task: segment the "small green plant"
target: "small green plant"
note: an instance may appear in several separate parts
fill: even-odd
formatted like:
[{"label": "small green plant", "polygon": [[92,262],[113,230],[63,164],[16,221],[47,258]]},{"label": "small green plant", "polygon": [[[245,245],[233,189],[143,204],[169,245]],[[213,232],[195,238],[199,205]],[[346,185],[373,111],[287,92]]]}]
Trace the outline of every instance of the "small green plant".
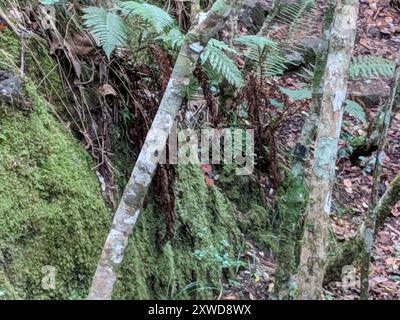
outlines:
[{"label": "small green plant", "polygon": [[[170,32],[175,27],[173,18],[167,12],[156,6],[145,2],[127,1],[117,2],[114,7],[107,9],[99,7],[89,7],[84,9],[84,14],[83,18],[85,27],[87,28],[103,49],[109,59],[115,49],[122,47],[126,44],[129,29],[125,19],[132,18],[137,18],[143,22],[144,29],[148,32],[153,32],[157,34]],[[175,30],[175,33],[180,31]]]},{"label": "small green plant", "polygon": [[365,55],[363,56],[359,56],[353,57],[352,62],[350,66],[349,74],[351,79],[362,78],[367,79],[378,76],[382,76],[389,77],[393,75],[395,67],[394,61],[389,60],[379,56]]},{"label": "small green plant", "polygon": [[230,245],[227,240],[222,240],[216,247],[210,246],[204,249],[199,249],[194,252],[195,257],[199,260],[204,262],[206,264],[213,265],[218,264],[222,269],[243,266],[244,264],[243,262],[230,255],[228,251],[229,251]]}]

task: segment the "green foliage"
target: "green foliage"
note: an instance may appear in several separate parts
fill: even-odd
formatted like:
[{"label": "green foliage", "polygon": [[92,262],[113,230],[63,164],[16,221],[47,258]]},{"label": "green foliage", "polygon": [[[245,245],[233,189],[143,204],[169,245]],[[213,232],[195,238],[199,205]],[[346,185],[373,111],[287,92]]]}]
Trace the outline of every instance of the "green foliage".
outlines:
[{"label": "green foliage", "polygon": [[127,37],[127,29],[126,25],[122,19],[118,15],[111,11],[108,11],[102,8],[94,7],[84,8],[83,10],[85,14],[83,17],[85,26],[91,33],[99,43],[109,59],[112,53],[116,48],[121,47],[125,44]]},{"label": "green foliage", "polygon": [[176,167],[177,172],[176,199],[176,213],[177,219],[174,224],[174,235],[170,240],[166,235],[166,229],[165,218],[153,204],[151,199],[140,218],[131,237],[125,255],[128,259],[123,263],[121,278],[117,283],[114,298],[133,299],[163,299],[172,297],[182,299],[194,298],[201,299],[209,299],[215,295],[215,291],[220,285],[223,274],[234,272],[239,248],[243,240],[240,231],[237,226],[237,212],[230,202],[226,199],[216,187],[208,187],[204,179],[204,174],[197,165],[182,165]]},{"label": "green foliage", "polygon": [[289,25],[292,30],[301,28],[302,31],[306,30],[310,28],[310,22],[314,20],[315,16],[315,11],[313,10],[315,7],[315,0],[298,0],[290,4],[286,5],[281,9],[276,18],[277,22],[283,23]]},{"label": "green foliage", "polygon": [[279,47],[275,42],[263,36],[247,35],[245,36],[241,36],[233,40],[237,45],[244,45],[250,49],[246,52],[246,56],[249,60],[257,69],[261,76],[274,76],[281,75],[286,69],[286,60],[283,56]]},{"label": "green foliage", "polygon": [[395,64],[393,61],[377,56],[366,55],[364,56],[359,56],[353,57],[352,62],[350,66],[349,74],[351,79],[355,79],[360,77],[363,78],[370,78],[378,76],[383,76],[388,77],[392,76],[394,72]]},{"label": "green foliage", "polygon": [[265,52],[267,48],[273,48],[277,49],[278,48],[277,44],[273,41],[263,36],[249,35],[244,35],[234,39],[234,43],[238,45],[243,45],[251,49],[246,53],[246,57],[253,61],[258,63],[265,59]]},{"label": "green foliage", "polygon": [[277,43],[277,47],[269,49],[265,59],[262,64],[262,74],[268,76],[278,76],[283,74],[287,69],[291,62],[285,58],[285,54],[294,54],[303,52],[304,48],[297,46],[299,32],[297,31],[301,30],[303,34],[312,34],[315,30],[318,15],[315,8],[315,0],[297,0],[297,1],[286,5],[282,5],[277,15],[274,19],[278,23],[287,25],[287,31],[284,37]]},{"label": "green foliage", "polygon": [[239,267],[244,264],[234,256],[229,253],[231,245],[228,240],[222,240],[213,246],[210,246],[203,249],[197,249],[194,253],[197,259],[202,262],[206,264],[212,265],[217,262],[223,269],[235,267],[235,268]]},{"label": "green foliage", "polygon": [[[126,22],[116,13],[116,9],[120,9],[125,17],[137,17],[143,21],[157,33],[166,32],[166,39],[172,42],[174,46],[178,45],[181,41],[182,37],[178,32],[180,31],[174,27],[174,19],[166,12],[159,7],[143,2],[127,1],[117,3],[116,7],[108,10],[100,7],[90,7],[83,9],[84,14],[83,18],[85,26],[99,43],[109,59],[114,50],[119,47],[123,47],[126,43],[129,31]],[[176,41],[172,41],[174,36]]]},{"label": "green foliage", "polygon": [[170,29],[167,33],[162,33],[157,39],[162,41],[164,43],[170,48],[174,50],[180,48],[183,44],[185,40],[185,35],[176,27]]},{"label": "green foliage", "polygon": [[299,90],[295,90],[282,87],[279,87],[281,92],[288,96],[291,99],[295,101],[302,100],[307,100],[312,98],[312,94],[310,89],[308,88],[301,89]]},{"label": "green foliage", "polygon": [[345,111],[347,113],[351,116],[360,121],[366,126],[368,125],[367,117],[364,110],[361,105],[360,106],[357,102],[350,100],[346,100]]},{"label": "green foliage", "polygon": [[[0,101],[0,218],[2,222],[0,228],[0,263],[0,290],[6,298],[39,299],[57,299],[68,298],[71,292],[77,292],[81,298],[86,296],[95,270],[103,241],[111,220],[101,195],[98,181],[92,169],[93,164],[87,153],[82,149],[69,132],[49,114],[47,103],[39,96],[32,84],[26,86],[26,95],[33,107],[31,112],[20,112],[17,107]],[[57,270],[54,290],[46,290],[40,285],[43,277],[42,268],[47,265],[54,266]],[[11,258],[4,258],[4,251]]]},{"label": "green foliage", "polygon": [[144,21],[148,23],[154,29],[156,33],[160,33],[164,32],[168,28],[173,27],[174,23],[174,19],[165,11],[158,7],[144,2],[128,1],[118,2],[118,7],[128,16],[135,16],[140,18]]},{"label": "green foliage", "polygon": [[40,0],[40,3],[44,5],[53,5],[61,3],[65,1],[66,0]]},{"label": "green foliage", "polygon": [[207,67],[207,65],[210,66],[213,71],[222,76],[232,85],[238,87],[242,87],[244,84],[244,80],[240,71],[233,60],[227,56],[227,53],[234,54],[238,54],[236,51],[224,43],[220,41],[215,39],[211,39],[208,43],[200,57],[201,63]]}]

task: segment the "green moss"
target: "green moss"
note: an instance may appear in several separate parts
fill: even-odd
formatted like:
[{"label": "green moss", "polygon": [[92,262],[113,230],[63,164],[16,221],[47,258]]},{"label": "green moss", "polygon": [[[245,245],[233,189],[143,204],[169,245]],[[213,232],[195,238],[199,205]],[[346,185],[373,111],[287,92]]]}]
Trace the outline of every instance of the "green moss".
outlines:
[{"label": "green moss", "polygon": [[[25,56],[25,73],[36,83],[42,84],[38,88],[38,92],[56,107],[59,112],[63,111],[62,102],[66,97],[58,71],[56,64],[49,55],[47,44],[34,38],[27,38],[25,42],[26,51]],[[1,45],[0,54],[0,67],[2,68],[8,67],[20,68],[20,43],[10,29],[5,29],[0,34],[0,41]]]},{"label": "green moss", "polygon": [[294,293],[293,290],[292,276],[296,270],[300,254],[299,239],[301,238],[302,226],[301,214],[305,209],[307,202],[309,192],[307,188],[304,176],[304,169],[302,165],[297,162],[292,169],[292,171],[286,170],[285,178],[278,192],[278,198],[277,205],[281,220],[279,234],[279,250],[277,254],[277,258],[281,267],[278,271],[276,277],[275,292],[282,299],[292,298]]},{"label": "green moss", "polygon": [[[263,205],[263,195],[260,186],[252,180],[251,176],[237,176],[235,173],[235,167],[231,165],[224,165],[221,170],[218,181],[218,185],[223,186],[223,189],[226,190],[225,194],[236,206],[239,211],[243,212],[247,212],[249,209],[249,204],[256,204]],[[245,193],[246,197],[242,197]]]},{"label": "green moss", "polygon": [[249,176],[237,176],[235,173],[235,168],[232,166],[224,166],[221,171],[218,183],[224,190],[224,194],[236,207],[240,213],[239,225],[243,233],[252,239],[267,247],[273,251],[277,250],[277,238],[273,232],[273,227],[271,221],[271,210],[266,206],[261,187]]},{"label": "green moss", "polygon": [[205,183],[203,174],[197,166],[184,165],[176,167],[178,175],[176,209],[177,220],[174,226],[174,238],[168,239],[166,235],[166,226],[165,219],[161,211],[149,203],[141,216],[130,240],[122,270],[122,279],[118,282],[115,298],[158,299],[174,298],[178,299],[187,298],[213,298],[220,289],[220,284],[224,274],[229,274],[230,269],[234,266],[241,242],[241,233],[237,226],[237,211],[216,187],[208,187]]},{"label": "green moss", "polygon": [[[7,291],[7,282],[21,298],[68,298],[72,292],[82,297],[87,294],[91,278],[94,272],[106,231],[110,222],[110,217],[99,192],[99,185],[91,168],[93,164],[89,157],[72,137],[48,112],[46,102],[37,95],[36,91],[32,85],[27,85],[26,93],[35,109],[30,112],[22,112],[12,106],[2,103],[0,121],[0,218],[2,222],[0,229],[0,269],[8,281],[0,283]],[[48,265],[56,268],[55,288],[51,290],[43,289],[41,283],[43,277],[42,268]]]}]

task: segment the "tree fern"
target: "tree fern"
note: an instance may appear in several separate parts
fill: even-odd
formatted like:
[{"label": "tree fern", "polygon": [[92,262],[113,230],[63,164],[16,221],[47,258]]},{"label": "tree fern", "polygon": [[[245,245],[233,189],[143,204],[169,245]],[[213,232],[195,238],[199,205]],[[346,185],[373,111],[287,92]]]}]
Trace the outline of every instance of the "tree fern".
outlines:
[{"label": "tree fern", "polygon": [[366,126],[368,124],[367,117],[364,110],[361,105],[360,106],[357,102],[350,100],[346,100],[345,111],[347,113],[351,116],[360,121]]},{"label": "tree fern", "polygon": [[232,85],[238,87],[242,87],[244,84],[244,80],[240,71],[233,60],[227,56],[227,52],[234,54],[238,54],[236,51],[224,43],[215,39],[211,39],[208,43],[200,57],[201,62],[205,67],[210,66],[215,72],[223,77]]},{"label": "tree fern", "polygon": [[126,26],[123,20],[118,15],[111,11],[108,11],[102,8],[96,7],[90,7],[83,10],[85,14],[84,14],[83,18],[85,27],[87,28],[98,42],[103,49],[109,59],[114,50],[118,47],[122,47],[125,43],[127,37]]},{"label": "tree fern", "polygon": [[164,31],[168,28],[172,28],[174,24],[174,20],[169,13],[154,5],[133,1],[126,1],[118,3],[118,7],[123,11],[123,13],[129,16],[133,15],[139,17],[153,27],[156,32],[160,33]]},{"label": "tree fern", "polygon": [[350,78],[353,79],[361,77],[364,78],[369,78],[377,76],[392,76],[394,72],[395,64],[393,61],[377,56],[366,55],[362,56],[353,57],[349,72]]}]

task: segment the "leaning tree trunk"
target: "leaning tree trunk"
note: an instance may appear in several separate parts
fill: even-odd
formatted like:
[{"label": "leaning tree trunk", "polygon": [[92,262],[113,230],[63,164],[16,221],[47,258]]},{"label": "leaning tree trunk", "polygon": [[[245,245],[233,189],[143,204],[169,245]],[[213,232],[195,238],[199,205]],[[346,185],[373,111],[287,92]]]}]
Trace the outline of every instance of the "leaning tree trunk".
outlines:
[{"label": "leaning tree trunk", "polygon": [[332,0],[324,11],[324,25],[322,33],[322,43],[318,50],[312,87],[312,101],[311,114],[306,120],[299,139],[295,147],[292,152],[292,166],[291,173],[288,178],[288,186],[286,190],[286,195],[285,202],[282,207],[282,211],[283,216],[280,228],[278,260],[280,267],[277,273],[275,291],[280,299],[286,299],[290,298],[290,289],[293,288],[293,275],[297,266],[298,260],[298,253],[297,246],[300,235],[301,223],[301,215],[306,205],[306,201],[308,194],[305,178],[305,167],[308,156],[316,131],[321,103],[322,95],[323,74],[325,69],[327,60],[330,34],[332,28],[333,16],[335,7]]},{"label": "leaning tree trunk", "polygon": [[365,227],[362,234],[363,244],[364,242],[361,258],[361,300],[368,300],[369,282],[369,267],[371,255],[373,247],[376,221],[377,221],[377,202],[379,195],[380,176],[382,169],[381,153],[384,149],[386,144],[386,140],[393,108],[400,75],[400,60],[398,60],[394,76],[392,82],[391,91],[388,102],[386,104],[384,110],[384,118],[380,133],[380,140],[378,144],[378,148],[376,154],[376,158],[374,172],[374,177],[369,206],[365,221]]},{"label": "leaning tree trunk", "polygon": [[329,216],[331,208],[331,196],[334,179],[338,144],[341,128],[345,101],[347,92],[348,72],[353,48],[355,40],[359,5],[359,0],[338,0],[336,9],[324,79],[323,94],[321,108],[321,115],[318,127],[316,148],[314,155],[314,160],[310,182],[310,190],[309,201],[306,214],[298,277],[298,284],[299,290],[298,299],[319,299],[321,295],[323,279],[326,266],[327,250],[329,231]]},{"label": "leaning tree trunk", "polygon": [[189,84],[198,59],[209,39],[213,37],[222,27],[234,8],[244,0],[227,1],[223,0],[218,0],[206,15],[199,15],[199,23],[187,34],[185,42],[179,54],[170,80],[152,125],[137,160],[130,179],[124,192],[119,206],[115,214],[112,226],[105,243],[91,287],[88,299],[111,299],[113,288],[117,278],[118,272],[121,266],[128,240],[142,208],[144,200],[158,164],[165,148],[167,139],[169,135],[179,108],[184,98],[185,87]]}]

